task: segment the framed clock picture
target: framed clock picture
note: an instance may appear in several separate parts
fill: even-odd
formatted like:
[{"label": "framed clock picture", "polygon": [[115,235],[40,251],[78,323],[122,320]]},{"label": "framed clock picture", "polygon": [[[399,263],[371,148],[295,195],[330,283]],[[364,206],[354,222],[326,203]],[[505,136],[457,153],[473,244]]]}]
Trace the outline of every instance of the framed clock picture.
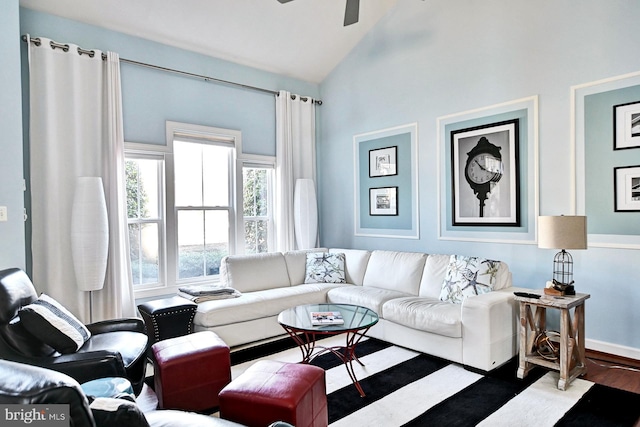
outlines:
[{"label": "framed clock picture", "polygon": [[505,121],[451,131],[451,144],[452,222],[453,226],[520,226],[519,179],[519,118]]}]

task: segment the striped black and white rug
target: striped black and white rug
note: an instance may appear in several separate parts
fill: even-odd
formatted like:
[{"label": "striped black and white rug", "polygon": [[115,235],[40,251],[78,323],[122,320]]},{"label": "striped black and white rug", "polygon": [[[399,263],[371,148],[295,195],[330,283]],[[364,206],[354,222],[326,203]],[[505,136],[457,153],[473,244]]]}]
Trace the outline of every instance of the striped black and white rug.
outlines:
[{"label": "striped black and white rug", "polygon": [[[565,392],[557,389],[558,374],[539,368],[533,369],[523,381],[516,378],[516,359],[486,375],[471,372],[456,364],[373,339],[360,342],[357,351],[358,356],[365,366],[354,363],[356,374],[366,394],[362,399],[352,383],[344,367],[333,354],[324,354],[312,362],[326,370],[329,423],[331,427],[384,426],[536,426],[633,426],[640,418],[640,395],[611,388],[580,379],[574,380]],[[268,359],[297,363],[301,357],[300,349],[291,346],[292,341],[287,339],[232,353],[232,377],[235,378],[258,359]],[[322,340],[323,346],[340,345],[345,337],[339,336]]]}]

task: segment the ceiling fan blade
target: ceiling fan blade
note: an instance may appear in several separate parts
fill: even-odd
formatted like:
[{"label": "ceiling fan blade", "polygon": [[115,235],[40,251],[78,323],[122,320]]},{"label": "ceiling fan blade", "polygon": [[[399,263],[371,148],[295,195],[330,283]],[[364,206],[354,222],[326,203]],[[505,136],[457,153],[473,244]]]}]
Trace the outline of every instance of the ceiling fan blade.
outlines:
[{"label": "ceiling fan blade", "polygon": [[344,22],[344,26],[348,26],[358,22],[359,18],[359,6],[360,0],[347,0],[346,3],[345,15]]},{"label": "ceiling fan blade", "polygon": [[294,1],[292,0],[278,0],[280,4],[281,3],[282,4],[287,3],[291,1]]}]

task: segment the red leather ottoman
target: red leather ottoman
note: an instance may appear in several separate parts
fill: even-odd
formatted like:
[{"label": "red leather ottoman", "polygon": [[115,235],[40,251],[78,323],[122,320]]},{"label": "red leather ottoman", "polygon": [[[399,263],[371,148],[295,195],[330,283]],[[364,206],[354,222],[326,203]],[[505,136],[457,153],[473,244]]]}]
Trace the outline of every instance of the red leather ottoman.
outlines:
[{"label": "red leather ottoman", "polygon": [[155,391],[158,398],[158,407],[162,409],[178,409],[192,411],[206,411],[219,406],[218,395],[221,389],[231,381],[230,362],[230,351],[228,346],[214,333],[210,331],[203,331],[192,334],[160,341],[152,345]]},{"label": "red leather ottoman", "polygon": [[219,395],[220,409],[220,417],[229,420],[252,427],[265,427],[278,420],[287,422],[297,427],[326,427],[328,423],[325,376],[324,370],[316,366],[264,360],[254,364],[222,390]]}]

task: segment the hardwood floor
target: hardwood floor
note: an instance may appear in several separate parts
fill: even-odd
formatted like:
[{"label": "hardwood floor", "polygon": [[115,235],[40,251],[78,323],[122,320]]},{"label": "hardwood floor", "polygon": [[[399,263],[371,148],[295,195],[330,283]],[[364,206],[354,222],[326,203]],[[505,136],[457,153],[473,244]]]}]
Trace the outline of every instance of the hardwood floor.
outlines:
[{"label": "hardwood floor", "polygon": [[583,378],[593,382],[640,394],[640,360],[629,359],[608,354],[588,350],[586,351],[587,365],[587,373]]},{"label": "hardwood floor", "polygon": [[[587,374],[582,378],[596,383],[640,394],[640,361],[638,360],[619,357],[608,354],[588,350],[586,351],[587,367]],[[640,427],[640,419],[635,423],[634,427]]]}]

